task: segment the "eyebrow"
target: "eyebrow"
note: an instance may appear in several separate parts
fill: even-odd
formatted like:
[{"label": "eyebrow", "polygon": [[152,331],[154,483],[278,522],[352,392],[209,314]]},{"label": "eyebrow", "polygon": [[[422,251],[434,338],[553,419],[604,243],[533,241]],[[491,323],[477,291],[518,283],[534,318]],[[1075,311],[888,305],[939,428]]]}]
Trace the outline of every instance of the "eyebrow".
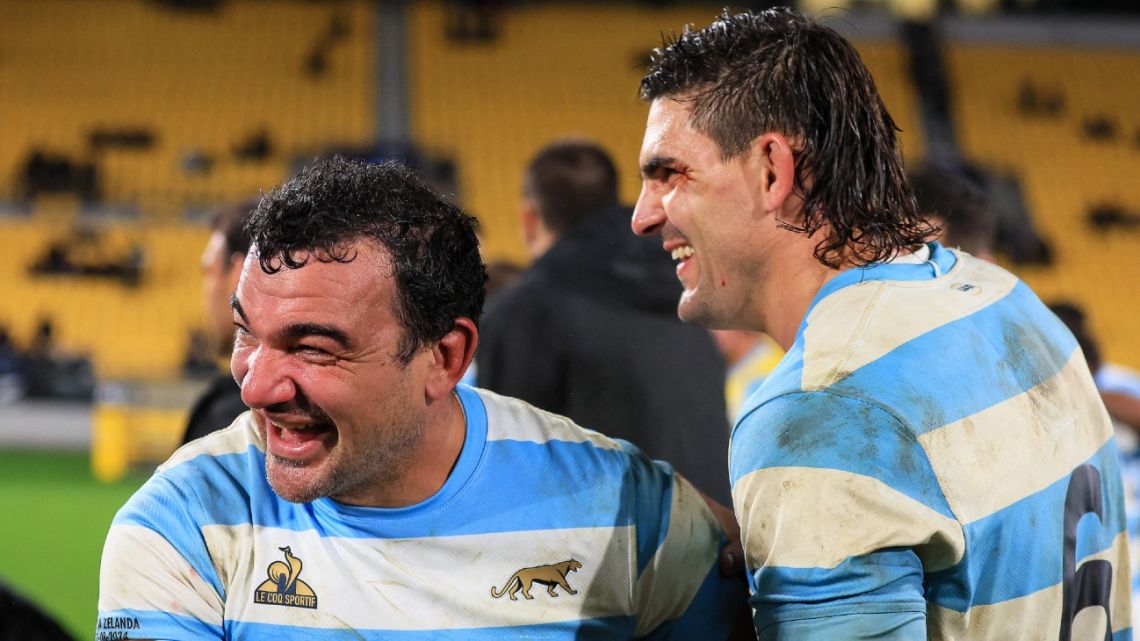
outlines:
[{"label": "eyebrow", "polygon": [[652,158],[641,166],[641,174],[644,179],[653,179],[658,172],[665,167],[676,163],[676,159],[672,157],[658,157]]},{"label": "eyebrow", "polygon": [[[317,323],[298,323],[285,327],[281,332],[282,337],[288,340],[295,340],[310,336],[315,336],[328,338],[336,342],[342,347],[350,347],[349,336],[342,330],[333,326]],[[239,315],[243,322],[248,323],[248,319],[242,307],[235,294],[230,298],[231,308]]]},{"label": "eyebrow", "polygon": [[294,340],[306,337],[315,336],[328,338],[336,342],[342,347],[346,348],[350,345],[348,337],[344,331],[332,326],[316,323],[300,323],[287,326],[282,331],[282,335],[289,340]]},{"label": "eyebrow", "polygon": [[248,323],[248,319],[240,303],[237,298],[236,293],[230,296],[230,301],[231,309],[237,313],[241,318],[244,322]]}]

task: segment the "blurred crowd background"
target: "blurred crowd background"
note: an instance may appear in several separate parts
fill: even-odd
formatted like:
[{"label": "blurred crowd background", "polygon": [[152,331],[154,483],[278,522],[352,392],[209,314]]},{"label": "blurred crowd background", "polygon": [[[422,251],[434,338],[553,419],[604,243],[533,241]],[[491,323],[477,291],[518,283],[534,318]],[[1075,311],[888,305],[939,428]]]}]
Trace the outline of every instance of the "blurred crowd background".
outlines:
[{"label": "blurred crowd background", "polygon": [[[598,142],[617,161],[622,199],[632,204],[640,188],[636,162],[647,109],[637,98],[637,85],[653,46],[688,22],[703,27],[720,12],[723,2],[631,2],[264,0],[0,0],[0,506],[0,580],[41,605],[79,639],[90,636],[94,621],[99,549],[113,511],[180,441],[190,405],[219,367],[204,335],[200,260],[216,207],[256,197],[320,154],[334,152],[407,162],[478,218],[487,262],[524,266],[528,259],[518,220],[523,167],[551,140],[572,136]],[[1068,301],[1081,309],[1087,331],[1098,338],[1101,360],[1140,370],[1140,108],[1140,6],[1126,0],[863,0],[810,0],[799,3],[855,42],[899,127],[906,160],[950,167],[985,192],[997,215],[996,257],[1049,301]],[[768,6],[754,1],[729,5],[735,10]]]}]

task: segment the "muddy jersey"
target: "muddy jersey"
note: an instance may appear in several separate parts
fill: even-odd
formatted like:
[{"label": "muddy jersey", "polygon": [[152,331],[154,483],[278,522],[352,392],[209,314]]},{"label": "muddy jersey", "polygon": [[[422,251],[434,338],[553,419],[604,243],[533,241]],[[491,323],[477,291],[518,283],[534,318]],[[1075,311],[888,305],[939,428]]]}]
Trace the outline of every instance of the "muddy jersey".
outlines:
[{"label": "muddy jersey", "polygon": [[743,582],[721,579],[716,564],[722,535],[701,497],[666,465],[647,460],[634,446],[608,438],[513,399],[462,386],[457,391],[467,418],[466,440],[451,475],[436,495],[416,505],[394,509],[353,507],[326,498],[299,505],[277,498],[265,479],[264,446],[248,413],[229,428],[180,449],[116,515],[105,546],[100,581],[98,638],[180,639],[532,639],[725,638],[732,615],[747,598]]},{"label": "muddy jersey", "polygon": [[733,491],[754,591],[751,601],[761,639],[1126,639],[1131,637],[1128,557],[1120,478],[1112,427],[1075,339],[1026,286],[1003,269],[933,244],[923,251],[924,259],[846,270],[825,284],[810,306],[789,353],[750,400],[733,432],[730,462]]}]

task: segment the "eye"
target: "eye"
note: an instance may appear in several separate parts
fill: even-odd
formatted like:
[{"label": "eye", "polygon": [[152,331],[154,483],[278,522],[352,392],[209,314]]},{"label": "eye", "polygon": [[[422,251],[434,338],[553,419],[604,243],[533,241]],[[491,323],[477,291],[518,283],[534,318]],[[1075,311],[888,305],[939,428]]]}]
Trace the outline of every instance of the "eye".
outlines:
[{"label": "eye", "polygon": [[306,361],[318,364],[327,364],[337,361],[336,355],[322,348],[309,344],[297,344],[289,351]]},{"label": "eye", "polygon": [[675,165],[660,165],[653,168],[649,176],[653,180],[666,185],[671,185],[675,180],[686,176],[686,168]]}]

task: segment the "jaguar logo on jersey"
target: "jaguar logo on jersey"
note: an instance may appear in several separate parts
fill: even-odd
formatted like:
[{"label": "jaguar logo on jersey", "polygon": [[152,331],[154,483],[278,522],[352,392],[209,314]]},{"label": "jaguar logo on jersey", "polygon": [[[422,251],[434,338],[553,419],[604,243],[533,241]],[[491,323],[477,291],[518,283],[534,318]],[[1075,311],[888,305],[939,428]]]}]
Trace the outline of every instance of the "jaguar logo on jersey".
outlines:
[{"label": "jaguar logo on jersey", "polygon": [[284,553],[285,562],[275,561],[268,566],[267,571],[269,579],[261,584],[254,593],[254,603],[277,605],[313,609],[317,608],[317,596],[308,584],[298,578],[301,572],[302,560],[292,554],[290,546],[278,548]]},{"label": "jaguar logo on jersey", "polygon": [[517,600],[516,594],[520,591],[527,600],[533,599],[530,590],[534,583],[546,586],[546,591],[550,597],[559,597],[554,588],[560,586],[567,594],[574,595],[578,592],[572,588],[567,581],[567,575],[580,569],[583,565],[574,558],[558,563],[520,569],[512,575],[499,591],[492,585],[491,596],[497,599],[508,593],[510,600]]}]

